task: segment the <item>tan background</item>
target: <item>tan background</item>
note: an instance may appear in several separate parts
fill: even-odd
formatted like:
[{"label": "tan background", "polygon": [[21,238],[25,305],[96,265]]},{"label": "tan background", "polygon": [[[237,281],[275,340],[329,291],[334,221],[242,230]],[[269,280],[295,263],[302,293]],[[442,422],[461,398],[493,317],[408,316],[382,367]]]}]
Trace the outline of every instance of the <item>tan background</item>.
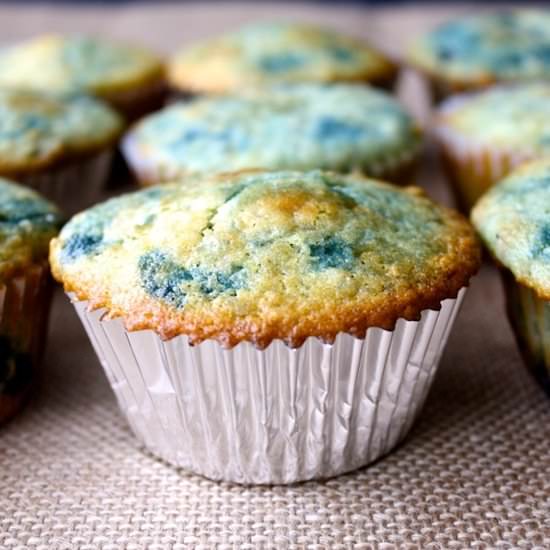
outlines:
[{"label": "tan background", "polygon": [[[413,432],[395,453],[367,469],[324,483],[309,483],[292,487],[248,488],[219,484],[176,471],[140,451],[119,413],[113,397],[77,319],[60,291],[56,296],[42,388],[27,410],[0,432],[0,549],[150,550],[196,548],[331,548],[378,549],[550,548],[550,402],[526,372],[520,360],[504,314],[500,284],[492,267],[486,265],[473,283],[425,409]],[[181,43],[259,18],[297,18],[326,23],[358,35],[367,36],[396,54],[413,35],[456,12],[479,9],[477,5],[446,8],[434,6],[382,9],[313,7],[299,4],[234,3],[151,4],[110,7],[0,6],[0,41],[10,41],[48,30],[95,31],[122,38],[135,39],[167,53]],[[434,158],[428,154],[418,181],[437,199],[451,200]],[[403,79],[402,97],[413,112],[426,121],[426,106],[420,81],[410,74]]]}]

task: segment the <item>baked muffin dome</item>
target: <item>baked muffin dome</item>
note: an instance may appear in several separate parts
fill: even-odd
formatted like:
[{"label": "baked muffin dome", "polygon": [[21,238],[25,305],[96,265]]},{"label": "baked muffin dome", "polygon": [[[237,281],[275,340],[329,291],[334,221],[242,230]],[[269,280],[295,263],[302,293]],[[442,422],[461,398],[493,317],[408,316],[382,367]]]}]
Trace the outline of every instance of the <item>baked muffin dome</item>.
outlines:
[{"label": "baked muffin dome", "polygon": [[0,174],[6,176],[16,176],[32,173],[67,160],[91,154],[114,143],[123,129],[122,119],[106,105],[90,97],[80,96],[61,97],[28,90],[0,88]]},{"label": "baked muffin dome", "polygon": [[365,86],[346,84],[324,85],[308,83],[282,86],[230,96],[200,98],[191,102],[176,103],[140,121],[124,139],[123,149],[127,159],[142,181],[152,183],[169,180],[178,176],[201,173],[228,172],[254,168],[273,170],[296,169],[305,170],[318,168],[342,171],[359,169],[371,175],[390,177],[410,164],[420,148],[420,130],[414,121],[396,101],[387,94]]},{"label": "baked muffin dome", "polygon": [[328,30],[303,23],[263,22],[250,25],[231,33],[209,39],[196,45],[184,48],[173,57],[168,67],[168,79],[173,86],[184,91],[215,93],[237,91],[250,87],[264,86],[284,82],[310,82],[359,81],[386,84],[392,80],[396,73],[395,65],[365,42]]},{"label": "baked muffin dome", "polygon": [[410,52],[410,59],[412,63],[432,77],[444,82],[456,90],[478,88],[495,82],[522,81],[529,79],[550,79],[550,11],[542,10],[513,10],[483,15],[472,15],[445,23],[416,41]]},{"label": "baked muffin dome", "polygon": [[362,337],[370,325],[391,329],[398,318],[418,319],[422,309],[437,308],[443,299],[454,297],[478,268],[480,253],[472,228],[457,212],[433,204],[416,189],[404,189],[356,176],[318,172],[261,172],[202,179],[199,185],[191,187],[176,183],[160,186],[111,200],[75,216],[52,243],[50,257],[54,276],[78,299],[88,301],[91,308],[106,308],[109,317],[122,317],[128,330],[151,329],[166,338],[186,333],[193,343],[212,338],[228,347],[247,340],[262,348],[277,338],[297,347],[311,335],[331,342],[340,331]]},{"label": "baked muffin dome", "polygon": [[7,180],[0,178],[0,284],[4,283],[8,278],[18,275],[34,264],[43,262],[47,258],[49,242],[57,233],[61,224],[61,216],[56,207],[32,191]]},{"label": "baked muffin dome", "polygon": [[533,290],[541,299],[550,300],[550,160],[545,159],[523,165],[482,197],[472,212],[472,219],[483,240],[497,261],[510,270],[518,281]]},{"label": "baked muffin dome", "polygon": [[0,50],[0,87],[28,88],[49,92],[67,93],[84,92],[94,95],[109,101],[116,98],[118,94],[154,83],[163,78],[163,64],[157,56],[142,48],[113,42],[105,39],[81,35],[65,36],[53,34],[38,37]]},{"label": "baked muffin dome", "polygon": [[444,140],[448,137],[451,142],[455,140],[463,142],[465,146],[487,148],[502,150],[526,157],[532,157],[550,153],[550,130],[546,122],[550,117],[550,82],[537,82],[496,87],[474,94],[465,94],[451,98],[443,104],[438,113],[436,124],[436,132]]},{"label": "baked muffin dome", "polygon": [[434,124],[434,134],[446,161],[446,166],[462,205],[469,210],[483,193],[523,162],[550,154],[550,133],[547,123],[550,113],[550,82],[500,85],[478,92],[455,95],[448,99],[440,106]]}]

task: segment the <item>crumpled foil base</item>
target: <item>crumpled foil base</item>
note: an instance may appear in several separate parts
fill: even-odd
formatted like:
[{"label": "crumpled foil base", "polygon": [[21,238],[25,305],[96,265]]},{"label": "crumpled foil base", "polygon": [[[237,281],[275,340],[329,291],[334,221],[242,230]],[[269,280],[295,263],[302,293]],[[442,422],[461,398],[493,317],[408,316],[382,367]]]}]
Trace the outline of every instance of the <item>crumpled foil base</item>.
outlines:
[{"label": "crumpled foil base", "polygon": [[76,160],[55,168],[19,177],[17,181],[32,188],[48,199],[55,203],[65,214],[72,215],[93,205],[102,199],[102,191],[109,176],[115,150],[110,149],[84,159]]},{"label": "crumpled foil base", "polygon": [[43,349],[52,288],[53,287],[47,263],[30,266],[23,274],[9,278],[0,285],[0,423],[12,416],[24,402],[36,377],[38,362],[40,361]]},{"label": "crumpled foil base", "polygon": [[103,321],[104,310],[88,311],[87,301],[75,301],[75,306],[116,395],[120,406],[137,437],[152,453],[177,466],[212,479],[249,484],[283,484],[312,479],[329,478],[365,465],[388,453],[408,432],[427,395],[449,333],[465,291],[464,287],[456,299],[443,300],[440,311],[425,310],[420,321],[399,320],[393,332],[371,327],[363,340],[341,332],[331,346],[311,337],[298,349],[290,349],[280,341],[274,341],[266,350],[259,350],[246,341],[228,351],[212,340],[191,347],[185,335],[164,342],[154,331],[127,332],[120,319]]}]

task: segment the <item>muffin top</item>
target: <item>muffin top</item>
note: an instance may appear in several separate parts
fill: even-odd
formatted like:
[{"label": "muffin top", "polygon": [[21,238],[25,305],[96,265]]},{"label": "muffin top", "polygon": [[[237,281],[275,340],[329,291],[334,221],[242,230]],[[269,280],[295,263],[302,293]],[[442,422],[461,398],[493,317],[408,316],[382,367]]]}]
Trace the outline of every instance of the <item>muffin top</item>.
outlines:
[{"label": "muffin top", "polygon": [[18,274],[30,265],[47,260],[49,240],[56,235],[61,224],[61,216],[56,207],[32,191],[7,180],[0,178],[0,283],[5,281],[10,277]]},{"label": "muffin top", "polygon": [[395,67],[389,60],[362,41],[328,30],[307,24],[275,22],[251,24],[231,33],[185,48],[174,56],[168,67],[168,77],[172,84],[180,89],[202,92],[217,92],[239,91],[247,87],[263,86],[276,83],[308,81],[319,82],[348,81],[362,81],[385,82],[395,74]]},{"label": "muffin top", "polygon": [[422,69],[458,86],[470,87],[483,86],[496,81],[511,81],[532,78],[550,78],[550,11],[526,10],[513,10],[483,15],[473,15],[445,23],[418,40],[414,45],[410,54],[411,61]]},{"label": "muffin top", "polygon": [[455,96],[443,103],[439,110],[436,121],[436,132],[440,137],[463,141],[463,145],[469,147],[486,146],[533,155],[548,153],[550,149],[550,129],[547,122],[550,117],[550,83],[539,82],[533,83],[499,86],[480,92]]},{"label": "muffin top", "polygon": [[477,204],[472,213],[472,219],[482,238],[494,257],[503,265],[510,270],[521,283],[531,288],[543,299],[550,300],[550,160],[544,159],[523,165],[484,195]]},{"label": "muffin top", "polygon": [[131,164],[139,165],[143,171],[151,173],[150,181],[165,180],[183,174],[226,172],[252,168],[277,169],[323,169],[346,170],[357,167],[372,175],[377,175],[390,166],[417,152],[420,142],[419,128],[400,105],[388,95],[365,86],[346,84],[327,85],[307,83],[281,86],[233,96],[221,96],[174,104],[142,120],[125,139],[123,148]]},{"label": "muffin top", "polygon": [[26,90],[0,88],[0,173],[4,175],[27,173],[46,167],[76,155],[90,153],[115,141],[122,131],[123,123],[119,116],[107,106],[95,99],[82,96],[62,97]]},{"label": "muffin top", "polygon": [[150,52],[141,48],[113,42],[105,39],[88,36],[77,36],[46,35],[25,42],[4,48],[0,52],[0,86],[30,88],[49,92],[70,93],[82,91],[107,98],[113,93],[127,90],[163,76],[163,67],[160,59]]},{"label": "muffin top", "polygon": [[54,276],[79,299],[88,301],[91,308],[105,308],[109,317],[122,317],[129,330],[152,329],[165,338],[185,333],[193,344],[211,338],[228,347],[247,340],[262,348],[276,338],[296,347],[311,335],[331,342],[340,331],[362,337],[369,326],[391,329],[398,318],[418,319],[422,309],[438,307],[441,300],[455,296],[477,269],[481,255],[472,227],[456,212],[434,204],[415,188],[405,189],[354,175],[314,172],[255,172],[204,178],[199,186],[189,187],[177,183],[158,186],[108,201],[74,217],[52,243],[50,256]]}]

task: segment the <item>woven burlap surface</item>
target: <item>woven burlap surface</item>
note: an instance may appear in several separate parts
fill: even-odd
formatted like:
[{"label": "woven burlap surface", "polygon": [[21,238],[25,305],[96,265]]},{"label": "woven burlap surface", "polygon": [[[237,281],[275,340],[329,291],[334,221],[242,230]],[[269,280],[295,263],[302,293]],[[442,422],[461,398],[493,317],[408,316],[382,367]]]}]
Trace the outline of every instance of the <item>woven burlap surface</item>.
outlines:
[{"label": "woven burlap surface", "polygon": [[[505,317],[500,282],[494,269],[487,264],[472,284],[424,410],[411,434],[395,452],[367,469],[323,483],[312,482],[291,487],[247,488],[211,482],[173,469],[141,451],[117,409],[116,403],[78,320],[61,291],[55,296],[51,333],[41,388],[27,409],[0,432],[0,548],[119,550],[205,548],[451,548],[550,548],[550,402],[523,367]],[[334,10],[304,6],[208,5],[191,5],[70,8],[0,6],[0,36],[9,39],[52,28],[95,30],[142,40],[167,50],[182,40],[250,18],[269,15],[298,15],[359,31],[373,25],[380,37],[392,30],[391,47],[398,47],[417,30],[449,14],[435,8],[370,11],[358,8]],[[450,200],[444,182],[433,160],[427,159],[417,180],[439,199]],[[405,83],[405,101],[420,115],[425,116],[417,81]]]}]

